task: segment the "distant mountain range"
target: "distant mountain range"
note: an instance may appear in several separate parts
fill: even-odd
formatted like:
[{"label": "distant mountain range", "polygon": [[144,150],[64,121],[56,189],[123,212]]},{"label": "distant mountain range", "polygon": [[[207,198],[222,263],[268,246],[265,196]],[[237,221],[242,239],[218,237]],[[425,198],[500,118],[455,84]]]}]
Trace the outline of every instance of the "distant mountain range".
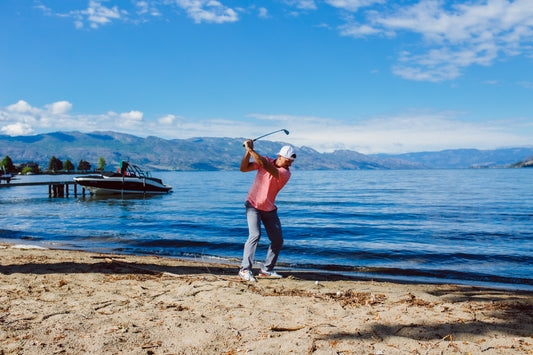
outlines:
[{"label": "distant mountain range", "polygon": [[517,168],[526,167],[533,167],[533,156],[529,157],[525,160],[515,164],[513,164],[509,167]]},{"label": "distant mountain range", "polygon": [[[32,161],[38,163],[42,169],[47,168],[51,157],[54,156],[63,161],[68,159],[76,165],[81,160],[85,160],[95,166],[100,156],[105,159],[110,170],[118,166],[121,160],[126,160],[151,170],[177,170],[188,171],[211,170],[237,170],[245,149],[241,146],[245,138],[197,138],[168,140],[156,137],[143,138],[113,131],[85,133],[75,132],[58,132],[28,136],[10,136],[0,135],[0,160],[8,154],[15,165]],[[365,155],[351,150],[341,150],[330,153],[321,153],[309,147],[297,147],[297,162],[293,165],[293,169],[314,170],[399,169],[448,168],[505,167],[530,159],[533,155],[533,148],[521,148],[490,150],[463,149],[393,155],[385,154]],[[256,143],[257,150],[264,155],[275,156],[284,143],[261,140]]]},{"label": "distant mountain range", "polygon": [[435,152],[429,152],[409,153],[396,155],[384,154],[371,155],[377,158],[391,158],[400,159],[419,164],[427,168],[483,168],[506,167],[518,167],[520,163],[533,159],[533,148],[508,148],[506,149],[487,150],[467,149],[446,150]]}]

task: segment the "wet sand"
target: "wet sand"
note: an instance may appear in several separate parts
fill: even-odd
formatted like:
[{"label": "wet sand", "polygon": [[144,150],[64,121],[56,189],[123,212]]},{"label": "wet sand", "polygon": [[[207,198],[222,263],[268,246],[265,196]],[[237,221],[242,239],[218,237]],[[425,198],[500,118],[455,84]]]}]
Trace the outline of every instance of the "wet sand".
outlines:
[{"label": "wet sand", "polygon": [[352,280],[335,275],[323,275],[310,272],[283,273],[284,279],[258,279],[258,283],[249,283],[239,280],[235,266],[147,256],[116,255],[48,249],[37,249],[0,243],[0,354],[279,354],[533,354],[533,293],[452,285],[412,284]]}]

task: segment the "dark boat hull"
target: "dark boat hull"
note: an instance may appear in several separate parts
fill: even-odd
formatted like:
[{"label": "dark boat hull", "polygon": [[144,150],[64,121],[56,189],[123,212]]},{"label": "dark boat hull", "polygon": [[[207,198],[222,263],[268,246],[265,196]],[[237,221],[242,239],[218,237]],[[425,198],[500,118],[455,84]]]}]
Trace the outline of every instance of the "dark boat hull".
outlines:
[{"label": "dark boat hull", "polygon": [[73,178],[77,183],[92,193],[97,195],[118,194],[166,194],[172,191],[172,187],[169,186],[162,183],[160,179],[148,177],[130,177],[126,176],[122,177],[109,177],[101,175],[91,175]]}]

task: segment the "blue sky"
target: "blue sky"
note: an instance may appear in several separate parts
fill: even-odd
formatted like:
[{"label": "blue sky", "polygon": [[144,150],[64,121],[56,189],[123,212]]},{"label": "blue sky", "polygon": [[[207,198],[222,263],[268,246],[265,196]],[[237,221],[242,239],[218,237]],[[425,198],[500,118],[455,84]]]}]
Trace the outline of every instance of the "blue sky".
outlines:
[{"label": "blue sky", "polygon": [[533,0],[411,1],[359,0],[268,0],[263,1],[189,0],[38,0],[1,0],[0,8],[0,135],[31,135],[46,132],[112,130],[142,136],[154,135],[169,139],[205,136],[228,137],[255,137],[284,127],[292,134],[270,137],[323,151],[350,149],[365,153],[397,153],[462,148],[492,148],[533,146]]}]

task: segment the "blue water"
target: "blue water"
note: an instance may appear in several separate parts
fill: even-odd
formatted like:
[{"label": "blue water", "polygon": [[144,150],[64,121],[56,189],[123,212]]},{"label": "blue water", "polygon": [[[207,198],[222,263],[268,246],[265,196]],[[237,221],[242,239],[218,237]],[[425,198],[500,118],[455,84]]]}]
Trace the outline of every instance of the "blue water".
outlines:
[{"label": "blue water", "polygon": [[[451,283],[533,290],[533,190],[531,186],[533,169],[306,171],[294,169],[291,180],[278,196],[279,215],[283,226],[285,242],[279,262],[280,270],[299,268],[347,274],[362,278]],[[254,177],[254,173],[226,172],[158,172],[153,174],[174,187],[173,194],[143,198],[105,198],[73,196],[66,198],[49,198],[47,186],[0,188],[0,240],[11,242],[38,243],[60,248],[179,257],[217,258],[238,264],[247,235],[247,227],[244,212],[244,199]],[[259,262],[265,256],[268,239],[265,234],[256,255]],[[51,176],[23,176],[17,181],[50,180]],[[55,176],[59,180],[72,179],[72,176]]]}]

